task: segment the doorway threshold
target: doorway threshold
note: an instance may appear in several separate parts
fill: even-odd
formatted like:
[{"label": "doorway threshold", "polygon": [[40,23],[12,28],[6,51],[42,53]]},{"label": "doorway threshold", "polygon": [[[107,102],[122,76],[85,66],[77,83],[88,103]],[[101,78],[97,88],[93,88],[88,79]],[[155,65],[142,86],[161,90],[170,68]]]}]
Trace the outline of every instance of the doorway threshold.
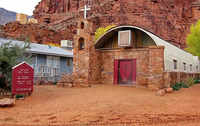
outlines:
[{"label": "doorway threshold", "polygon": [[137,85],[135,84],[118,84],[118,86],[125,87],[137,87]]}]

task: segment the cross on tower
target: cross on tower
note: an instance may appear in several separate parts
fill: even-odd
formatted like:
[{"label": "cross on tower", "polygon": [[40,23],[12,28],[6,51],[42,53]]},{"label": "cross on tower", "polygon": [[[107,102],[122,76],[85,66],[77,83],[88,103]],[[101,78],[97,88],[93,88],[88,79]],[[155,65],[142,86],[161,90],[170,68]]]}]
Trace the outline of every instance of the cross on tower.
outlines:
[{"label": "cross on tower", "polygon": [[84,19],[88,18],[87,17],[87,11],[91,10],[91,8],[86,5],[84,5],[84,9],[81,9],[81,11],[84,11]]}]

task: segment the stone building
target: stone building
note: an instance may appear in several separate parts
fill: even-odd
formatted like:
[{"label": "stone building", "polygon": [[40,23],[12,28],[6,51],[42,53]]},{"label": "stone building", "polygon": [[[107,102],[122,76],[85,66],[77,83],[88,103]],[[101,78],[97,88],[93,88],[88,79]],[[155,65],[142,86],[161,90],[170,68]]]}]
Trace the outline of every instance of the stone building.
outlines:
[{"label": "stone building", "polygon": [[103,35],[95,42],[94,39],[93,24],[85,20],[80,20],[78,24],[78,28],[77,33],[74,38],[74,66],[73,70],[74,74],[80,74],[81,76],[78,83],[89,84],[111,84],[134,85],[141,85],[146,87],[155,88],[162,88],[167,87],[171,84],[170,80],[174,73],[178,73],[177,81],[183,81],[183,79],[187,79],[189,77],[196,77],[200,72],[200,63],[198,58],[173,45],[166,41],[165,41],[154,34],[146,30],[139,27],[128,25],[121,25],[113,28],[108,31]]}]

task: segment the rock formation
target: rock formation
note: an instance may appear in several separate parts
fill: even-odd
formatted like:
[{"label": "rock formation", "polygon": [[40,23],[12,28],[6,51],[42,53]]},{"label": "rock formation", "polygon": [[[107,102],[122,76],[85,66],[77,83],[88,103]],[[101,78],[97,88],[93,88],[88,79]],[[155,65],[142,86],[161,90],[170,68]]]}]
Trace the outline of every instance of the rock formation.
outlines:
[{"label": "rock formation", "polygon": [[61,40],[70,39],[72,35],[70,35],[69,31],[63,31],[61,32],[53,30],[43,25],[37,24],[21,24],[18,22],[12,22],[0,27],[0,37],[6,38],[10,38],[24,41],[27,40],[31,41],[32,42],[44,44],[49,43],[55,43],[59,44]]},{"label": "rock formation", "polygon": [[38,19],[39,23],[43,23],[47,25],[54,30],[65,31],[66,29],[70,30],[70,33],[76,33],[76,29],[77,25],[76,20],[83,16],[83,11],[81,10],[85,4],[89,4],[91,7],[91,11],[88,12],[88,19],[95,23],[96,27],[105,26],[109,24],[114,24],[118,25],[127,24],[136,26],[141,27],[145,29],[174,44],[183,48],[185,47],[185,38],[189,31],[189,28],[192,23],[195,23],[200,16],[200,5],[198,0],[136,0],[42,0],[36,7],[34,13],[34,18]]}]

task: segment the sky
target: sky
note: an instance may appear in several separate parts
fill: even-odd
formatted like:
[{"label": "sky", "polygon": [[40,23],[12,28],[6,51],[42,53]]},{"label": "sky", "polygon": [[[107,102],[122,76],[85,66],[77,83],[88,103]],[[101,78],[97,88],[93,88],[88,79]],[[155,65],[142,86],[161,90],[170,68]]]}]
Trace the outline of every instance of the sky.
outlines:
[{"label": "sky", "polygon": [[26,14],[30,16],[33,14],[33,11],[35,7],[41,0],[0,0],[0,7],[5,9],[8,10],[13,11],[18,13],[22,13]]}]

